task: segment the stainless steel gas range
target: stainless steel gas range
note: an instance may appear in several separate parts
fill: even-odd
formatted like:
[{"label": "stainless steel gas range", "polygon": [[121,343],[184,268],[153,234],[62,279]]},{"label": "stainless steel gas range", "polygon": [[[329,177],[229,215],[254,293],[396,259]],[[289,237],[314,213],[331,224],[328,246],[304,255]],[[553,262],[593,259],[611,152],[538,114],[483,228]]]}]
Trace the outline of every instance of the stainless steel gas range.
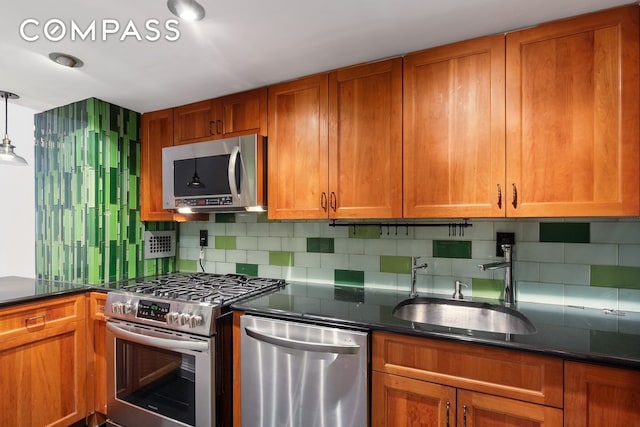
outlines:
[{"label": "stainless steel gas range", "polygon": [[232,363],[231,303],[285,286],[284,280],[259,278],[233,274],[222,275],[202,273],[174,273],[135,282],[108,293],[106,306],[107,322],[107,396],[109,425],[122,426],[193,426],[202,427],[231,425]]}]

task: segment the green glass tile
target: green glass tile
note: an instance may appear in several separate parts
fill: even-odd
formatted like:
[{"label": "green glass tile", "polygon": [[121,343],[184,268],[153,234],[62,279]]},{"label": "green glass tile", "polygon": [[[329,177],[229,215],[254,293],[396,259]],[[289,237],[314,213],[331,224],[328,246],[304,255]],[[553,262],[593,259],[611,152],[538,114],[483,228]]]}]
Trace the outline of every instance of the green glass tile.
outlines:
[{"label": "green glass tile", "polygon": [[355,303],[364,303],[364,287],[360,287],[348,285],[334,285],[334,299],[340,301]]},{"label": "green glass tile", "polygon": [[540,242],[552,242],[575,243],[590,243],[590,223],[569,223],[541,222],[539,228]]},{"label": "green glass tile", "polygon": [[197,272],[198,270],[198,264],[196,260],[189,260],[179,259],[178,262],[178,271],[183,272]]},{"label": "green glass tile", "polygon": [[235,223],[236,219],[235,214],[231,213],[216,213],[215,216],[215,222],[218,223]]},{"label": "green glass tile", "polygon": [[294,266],[294,253],[286,251],[269,251],[269,264],[279,266]]},{"label": "green glass tile", "polygon": [[592,265],[590,269],[591,271],[590,278],[590,285],[593,286],[604,287],[621,288],[640,289],[640,267],[606,266]]},{"label": "green glass tile", "polygon": [[[489,279],[473,278],[471,283],[472,293],[474,298],[500,299],[504,299],[504,281],[502,280]],[[464,296],[466,288],[462,287],[461,291]],[[452,282],[452,291],[454,285]]]},{"label": "green glass tile", "polygon": [[380,239],[380,228],[376,226],[349,226],[349,238],[374,239]]},{"label": "green glass tile", "polygon": [[411,274],[411,257],[401,256],[380,256],[380,272],[392,273],[405,274]]},{"label": "green glass tile", "polygon": [[334,270],[334,280],[335,284],[349,285],[354,286],[364,287],[364,271],[344,270]]},{"label": "green glass tile", "polygon": [[441,258],[458,258],[471,259],[472,249],[472,241],[462,241],[440,240],[433,240],[433,256]]},{"label": "green glass tile", "polygon": [[215,236],[215,248],[218,249],[236,249],[236,237],[234,236]]},{"label": "green glass tile", "polygon": [[251,264],[237,263],[236,266],[236,273],[239,274],[244,274],[250,276],[257,277],[258,275],[258,265],[256,264]]},{"label": "green glass tile", "polygon": [[334,238],[307,238],[307,252],[320,253],[334,253]]}]

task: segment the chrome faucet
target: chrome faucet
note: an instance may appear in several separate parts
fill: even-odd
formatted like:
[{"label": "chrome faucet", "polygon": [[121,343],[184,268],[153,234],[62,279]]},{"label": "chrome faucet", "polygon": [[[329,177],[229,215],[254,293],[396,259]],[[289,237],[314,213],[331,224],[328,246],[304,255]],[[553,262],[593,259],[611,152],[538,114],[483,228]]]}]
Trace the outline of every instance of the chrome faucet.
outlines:
[{"label": "chrome faucet", "polygon": [[452,296],[453,299],[463,299],[464,297],[461,291],[461,287],[464,286],[464,287],[468,287],[468,285],[464,283],[459,280],[455,280],[454,292]]},{"label": "chrome faucet", "polygon": [[504,252],[504,261],[484,264],[479,265],[480,270],[484,271],[489,270],[493,270],[503,268],[505,269],[504,290],[504,305],[507,306],[514,304],[514,293],[512,277],[512,245],[508,244],[504,244],[500,246]]},{"label": "chrome faucet", "polygon": [[419,269],[425,269],[429,266],[426,262],[417,266],[417,259],[420,257],[411,257],[411,283],[410,298],[414,298],[417,297],[416,282],[416,271]]}]

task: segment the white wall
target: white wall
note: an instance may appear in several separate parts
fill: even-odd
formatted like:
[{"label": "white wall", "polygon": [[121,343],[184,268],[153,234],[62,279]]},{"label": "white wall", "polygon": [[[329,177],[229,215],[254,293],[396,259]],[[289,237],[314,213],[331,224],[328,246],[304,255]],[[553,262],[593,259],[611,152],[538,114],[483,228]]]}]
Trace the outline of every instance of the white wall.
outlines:
[{"label": "white wall", "polygon": [[[37,111],[16,105],[9,99],[8,124],[8,132],[16,153],[25,158],[29,165],[25,167],[0,165],[0,277],[11,276],[35,277],[35,193],[34,154],[34,115]],[[1,115],[0,120],[0,140],[4,135],[4,118],[5,112],[3,104],[0,108]]]}]

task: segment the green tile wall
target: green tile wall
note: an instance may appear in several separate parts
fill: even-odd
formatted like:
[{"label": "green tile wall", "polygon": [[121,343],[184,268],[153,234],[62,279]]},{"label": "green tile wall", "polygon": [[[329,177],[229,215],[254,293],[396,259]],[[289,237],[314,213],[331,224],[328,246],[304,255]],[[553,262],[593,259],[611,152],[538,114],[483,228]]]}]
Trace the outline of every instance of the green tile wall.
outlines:
[{"label": "green tile wall", "polygon": [[461,241],[439,240],[433,240],[433,251],[434,257],[447,258],[459,258],[472,259],[472,241]]},{"label": "green tile wall", "polygon": [[[476,298],[502,299],[504,296],[504,280],[473,278],[471,285],[473,297]],[[463,295],[470,292],[468,288],[462,287],[462,291]]]},{"label": "green tile wall", "polygon": [[551,242],[574,243],[590,243],[590,223],[584,223],[562,222],[559,223],[553,222],[541,222],[539,227],[540,239],[539,237],[540,242]]},{"label": "green tile wall", "polygon": [[[35,115],[36,238],[36,274],[38,278],[79,283],[97,284],[139,276],[175,270],[176,258],[144,260],[143,236],[146,226],[140,221],[139,204],[140,149],[139,136],[139,114],[94,98],[91,98]],[[172,223],[148,223],[148,230],[168,230],[177,227]]]},{"label": "green tile wall", "polygon": [[245,275],[257,277],[258,275],[258,265],[256,264],[251,264],[237,263],[236,266],[236,273],[239,274],[245,274]]},{"label": "green tile wall", "polygon": [[608,266],[591,265],[591,286],[620,288],[640,289],[640,267]]},{"label": "green tile wall", "polygon": [[364,287],[364,271],[344,270],[335,270],[334,275],[334,280],[335,284],[357,286]]},{"label": "green tile wall", "polygon": [[307,238],[307,252],[322,253],[334,253],[334,238]]},{"label": "green tile wall", "polygon": [[215,236],[215,248],[218,249],[236,249],[236,237],[234,236]]},{"label": "green tile wall", "polygon": [[401,256],[380,256],[380,272],[392,273],[407,274],[411,274],[411,257]]},{"label": "green tile wall", "polygon": [[294,266],[294,253],[285,251],[271,251],[269,254],[269,264],[277,266]]},{"label": "green tile wall", "polygon": [[349,226],[349,238],[370,239],[380,239],[380,228],[376,226]]}]

